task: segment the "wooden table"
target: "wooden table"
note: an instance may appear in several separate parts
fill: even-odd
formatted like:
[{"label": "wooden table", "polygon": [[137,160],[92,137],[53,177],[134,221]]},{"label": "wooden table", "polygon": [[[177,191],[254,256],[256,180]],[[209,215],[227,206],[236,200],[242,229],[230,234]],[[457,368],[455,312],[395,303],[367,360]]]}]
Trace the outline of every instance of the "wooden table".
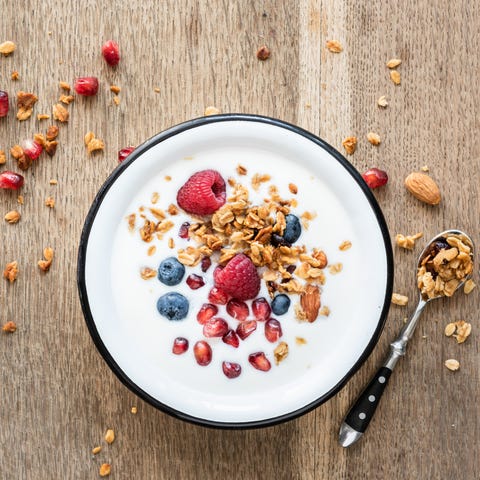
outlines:
[{"label": "wooden table", "polygon": [[[395,290],[410,297],[409,307],[392,307],[381,341],[360,371],[335,398],[300,419],[260,431],[215,431],[177,421],[137,399],[113,375],[96,350],[86,328],[78,300],[76,281],[76,256],[82,223],[97,190],[117,163],[117,151],[125,145],[135,145],[159,131],[184,120],[203,115],[205,107],[212,104],[224,112],[244,112],[268,115],[295,123],[319,135],[343,152],[342,139],[352,134],[359,138],[357,152],[348,158],[359,171],[376,165],[389,171],[389,185],[375,192],[392,234],[424,232],[425,239],[448,227],[463,228],[478,242],[480,144],[478,140],[480,97],[478,93],[480,3],[467,0],[448,0],[387,2],[379,0],[218,1],[204,0],[44,2],[3,0],[0,41],[13,40],[18,47],[12,56],[0,58],[1,88],[11,94],[11,113],[0,121],[0,148],[6,150],[22,139],[44,131],[52,120],[37,121],[36,113],[50,113],[60,94],[59,81],[72,83],[76,76],[98,75],[102,87],[95,98],[78,98],[69,106],[70,122],[60,126],[59,147],[54,158],[43,157],[25,173],[24,205],[17,205],[17,193],[0,191],[1,215],[18,208],[23,218],[14,226],[2,221],[1,267],[16,259],[20,270],[16,283],[0,282],[0,324],[13,320],[18,326],[16,333],[0,335],[0,479],[98,479],[100,463],[111,462],[114,479],[255,479],[360,479],[365,478],[478,479],[480,381],[477,292],[430,304],[365,438],[351,449],[342,449],[337,442],[338,428],[343,415],[379,363],[417,298],[412,271],[421,244],[412,253],[395,248]],[[407,193],[403,186],[405,175],[426,165],[440,186],[444,198],[438,207],[425,206]],[[14,97],[17,90],[33,91],[39,98],[32,118],[22,123],[15,119]],[[446,323],[461,319],[473,323],[473,334],[462,346],[442,334]],[[119,40],[123,59],[116,70],[109,68],[100,56],[100,45],[110,37]],[[106,142],[105,152],[88,157],[82,138],[90,130]],[[46,245],[56,251],[51,270],[45,275],[36,267]],[[384,64],[391,58],[400,58],[401,85],[395,87]],[[261,63],[254,53],[264,43],[271,48],[271,59]],[[336,55],[325,48],[326,39],[338,39],[345,48]],[[442,365],[447,358],[458,358],[462,367],[454,374]],[[379,132],[383,143],[375,148],[366,141],[368,131]],[[121,85],[120,105],[113,105],[110,84]],[[116,430],[116,441],[109,446],[102,440],[107,427]],[[381,95],[387,95],[389,106],[382,110],[376,103]],[[55,209],[44,206],[47,196],[55,197]],[[14,160],[7,155],[6,169],[17,169]],[[102,444],[102,452],[93,457],[91,448]],[[19,71],[19,81],[9,79],[13,70]],[[135,416],[129,412],[133,404],[139,409]]]}]

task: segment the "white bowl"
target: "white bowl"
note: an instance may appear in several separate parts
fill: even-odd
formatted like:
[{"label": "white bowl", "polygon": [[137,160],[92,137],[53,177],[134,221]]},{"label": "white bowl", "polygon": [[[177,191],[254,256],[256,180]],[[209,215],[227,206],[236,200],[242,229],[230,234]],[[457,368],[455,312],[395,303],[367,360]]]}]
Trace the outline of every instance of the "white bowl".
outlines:
[{"label": "white bowl", "polygon": [[[245,428],[271,425],[306,413],[336,394],[367,358],[378,340],[389,308],[393,282],[392,248],[386,224],[376,200],[358,173],[344,157],[322,140],[303,129],[272,118],[239,114],[200,118],[176,126],[155,136],[137,148],[111,175],[99,191],[87,216],[80,243],[78,263],[78,283],[81,303],[88,328],[96,346],[108,365],[123,383],[140,397],[161,410],[179,418],[207,426]],[[145,244],[135,235],[127,234],[126,216],[148,202],[153,191],[158,191],[163,207],[175,202],[175,192],[195,170],[214,167],[229,176],[240,162],[251,172],[269,173],[276,184],[298,183],[298,198],[310,205],[314,204],[318,216],[304,237],[326,251],[331,263],[341,262],[344,270],[338,275],[328,275],[321,300],[332,312],[310,324],[294,320],[293,304],[286,316],[279,317],[290,352],[286,360],[267,372],[255,371],[246,360],[248,354],[266,347],[261,327],[236,350],[217,339],[208,340],[213,344],[213,361],[206,367],[199,367],[194,360],[192,350],[193,342],[202,338],[202,328],[196,320],[196,311],[201,301],[192,297],[189,316],[184,321],[170,322],[158,314],[155,302],[161,294],[176,288],[163,286],[157,279],[142,280],[137,271],[146,263],[155,268],[166,253],[160,249],[153,257],[147,257]],[[230,380],[220,372],[222,359],[242,363],[242,376]],[[185,355],[172,355],[172,339],[184,335],[191,343]],[[344,239],[352,242],[352,247],[344,253],[337,248]],[[307,343],[301,346],[294,341],[296,336],[306,337]],[[173,178],[169,183],[164,180],[167,174]]]}]

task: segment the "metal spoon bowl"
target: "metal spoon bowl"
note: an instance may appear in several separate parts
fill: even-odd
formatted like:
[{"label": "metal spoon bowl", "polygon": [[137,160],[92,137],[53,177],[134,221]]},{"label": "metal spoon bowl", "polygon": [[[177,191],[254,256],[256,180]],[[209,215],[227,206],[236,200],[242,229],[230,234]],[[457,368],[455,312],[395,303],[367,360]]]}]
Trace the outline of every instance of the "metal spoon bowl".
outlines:
[{"label": "metal spoon bowl", "polygon": [[[443,294],[439,291],[433,290],[420,291],[420,297],[416,308],[409,320],[404,326],[398,336],[390,345],[391,349],[390,353],[381,367],[350,409],[341,425],[339,436],[340,445],[347,447],[358,441],[366,430],[373,416],[393,370],[399,359],[405,355],[407,344],[414,332],[421,314],[425,306],[432,300],[447,296],[451,296],[462,287],[472,274],[472,269],[462,278],[453,290]],[[469,253],[473,268],[474,245],[472,240],[465,232],[453,229],[442,232],[431,239],[418,257],[416,272],[416,281],[419,286],[418,271],[442,250],[441,245],[453,248],[446,239],[456,238],[470,249]]]}]

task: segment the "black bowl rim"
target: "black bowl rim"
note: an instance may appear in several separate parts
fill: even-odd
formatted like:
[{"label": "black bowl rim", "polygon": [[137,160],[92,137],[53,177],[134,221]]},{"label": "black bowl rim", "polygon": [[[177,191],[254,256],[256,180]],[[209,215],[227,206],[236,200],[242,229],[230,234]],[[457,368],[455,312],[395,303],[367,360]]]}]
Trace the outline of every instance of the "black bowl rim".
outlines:
[{"label": "black bowl rim", "polygon": [[[198,425],[223,429],[245,429],[271,426],[292,420],[309,412],[328,400],[340,391],[367,359],[378,341],[387,317],[393,288],[393,253],[387,225],[380,207],[371,191],[355,168],[333,147],[317,136],[300,127],[275,118],[252,114],[230,113],[197,118],[176,125],[152,137],[135,149],[108,177],[98,192],[89,210],[82,230],[78,252],[77,281],[81,306],[89,332],[96,347],[107,364],[122,383],[139,397],[158,409],[176,418]],[[223,422],[205,419],[187,414],[166,405],[150,395],[134,383],[123,371],[106,348],[96,328],[89,304],[85,278],[86,255],[90,231],[98,211],[108,191],[116,180],[136,159],[153,146],[171,137],[187,130],[208,124],[227,121],[235,121],[258,122],[286,129],[308,139],[322,148],[340,163],[359,185],[366,197],[375,215],[383,237],[387,264],[387,278],[384,302],[377,326],[369,342],[357,361],[341,380],[327,392],[312,402],[294,411],[275,417],[246,422]]]}]

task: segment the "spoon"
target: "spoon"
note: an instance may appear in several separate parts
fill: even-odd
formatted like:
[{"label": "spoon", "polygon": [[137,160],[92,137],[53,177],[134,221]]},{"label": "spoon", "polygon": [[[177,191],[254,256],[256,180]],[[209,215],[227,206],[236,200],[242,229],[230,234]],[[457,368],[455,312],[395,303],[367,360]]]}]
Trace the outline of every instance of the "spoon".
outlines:
[{"label": "spoon", "polygon": [[[341,446],[347,447],[358,441],[366,430],[373,416],[393,370],[399,359],[405,355],[407,343],[412,337],[423,309],[430,301],[441,297],[453,295],[471,276],[473,268],[469,268],[465,275],[455,287],[455,282],[448,293],[442,293],[431,289],[428,293],[425,288],[421,289],[418,305],[409,320],[404,326],[398,336],[390,345],[391,349],[390,353],[381,367],[350,409],[341,426],[339,433],[339,442]],[[432,238],[419,256],[417,267],[417,275],[420,269],[424,271],[428,261],[431,267],[433,258],[443,249],[450,249],[451,245],[447,243],[447,239],[453,237],[459,240],[470,249],[468,253],[473,263],[473,242],[469,236],[458,230],[447,230]],[[445,258],[444,264],[449,261]],[[418,277],[417,284],[420,288]]]}]

